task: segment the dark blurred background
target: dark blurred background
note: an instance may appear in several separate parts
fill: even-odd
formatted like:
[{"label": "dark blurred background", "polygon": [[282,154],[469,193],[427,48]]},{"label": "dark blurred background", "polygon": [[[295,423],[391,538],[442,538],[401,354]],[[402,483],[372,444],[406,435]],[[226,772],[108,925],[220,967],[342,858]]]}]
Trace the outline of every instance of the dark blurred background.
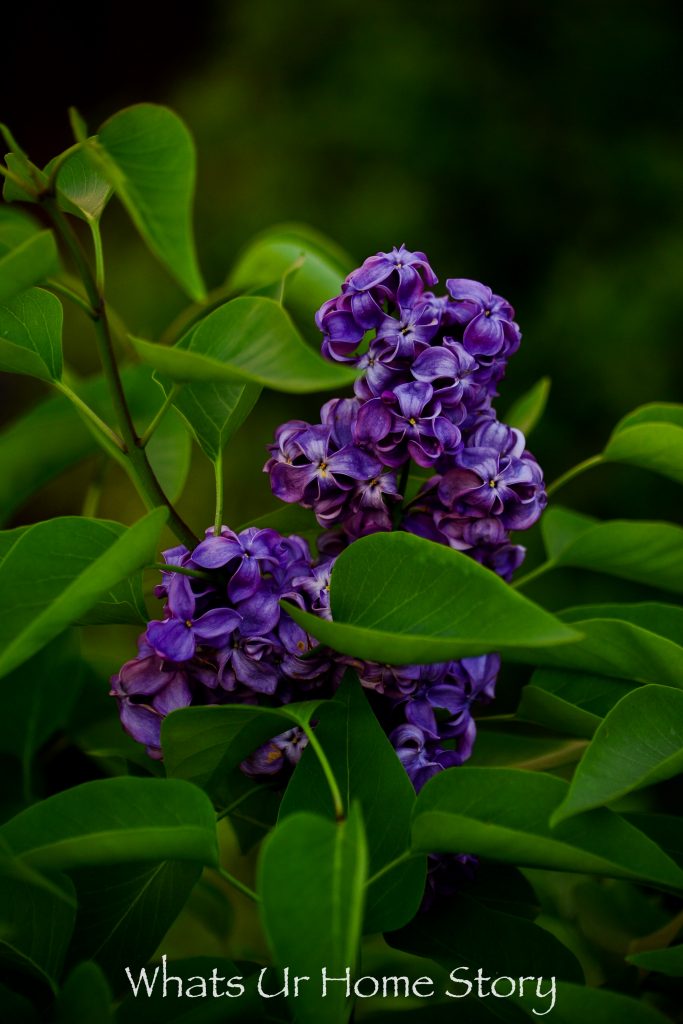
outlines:
[{"label": "dark blurred background", "polygon": [[[10,5],[3,12],[3,78],[0,113],[35,160],[44,161],[71,143],[65,108],[77,105],[92,130],[117,108],[144,99],[170,104],[183,116],[195,134],[200,161],[196,216],[201,261],[210,287],[221,282],[238,252],[258,230],[281,221],[305,221],[340,243],[356,260],[399,243],[426,250],[439,276],[470,276],[484,280],[514,304],[525,338],[501,391],[500,411],[544,373],[554,380],[549,410],[531,445],[551,476],[600,448],[617,417],[644,401],[680,399],[680,335],[683,316],[683,152],[679,75],[683,9],[666,2],[534,2],[368,3],[364,0],[224,2],[200,0],[179,8],[126,1],[89,7],[87,18],[69,18],[59,6]],[[182,307],[183,298],[146,252],[114,203],[103,220],[112,300],[136,333],[154,338]],[[272,500],[260,471],[261,453],[275,423],[292,416],[314,415],[314,402],[270,396],[233,446],[226,471],[243,485],[229,488],[226,519],[243,520]],[[647,476],[606,468],[567,489],[567,499],[601,514],[650,516],[679,510],[673,491]],[[80,510],[87,467],[73,472],[22,510],[19,521]],[[212,517],[211,477],[198,460],[185,501],[188,515]],[[82,373],[96,368],[87,328],[69,314],[69,356]],[[40,386],[24,378],[6,398],[4,416],[12,416],[41,396]],[[124,518],[129,497],[114,476],[114,494],[103,498],[99,513]]]}]

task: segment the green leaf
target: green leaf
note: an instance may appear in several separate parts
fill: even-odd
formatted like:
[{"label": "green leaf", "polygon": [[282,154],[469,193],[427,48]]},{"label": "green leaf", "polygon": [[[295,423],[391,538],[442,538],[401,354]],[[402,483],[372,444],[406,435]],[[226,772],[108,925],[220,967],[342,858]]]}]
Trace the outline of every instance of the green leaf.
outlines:
[{"label": "green leaf", "polygon": [[112,995],[106,980],[99,967],[92,962],[85,962],[78,965],[69,975],[58,998],[57,1005],[57,1024],[110,1024],[114,1020],[111,1007]]},{"label": "green leaf", "polygon": [[556,670],[537,670],[532,676],[529,684],[524,687],[517,715],[519,719],[537,724],[557,732],[590,739],[610,709],[624,696],[637,688],[637,684],[602,676]]},{"label": "green leaf", "polygon": [[197,262],[192,227],[192,214],[196,169],[194,144],[188,129],[177,115],[167,108],[151,104],[141,104],[121,110],[99,128],[97,142],[84,146],[84,151],[115,191],[147,245],[195,302],[204,300],[205,290]]},{"label": "green leaf", "polygon": [[634,465],[663,475],[679,483],[683,483],[683,406],[672,404],[652,404],[643,406],[626,416],[617,424],[603,452],[604,461]]},{"label": "green leaf", "polygon": [[78,907],[73,938],[69,951],[69,962],[75,963],[82,959],[94,960],[100,965],[114,986],[119,987],[126,966],[146,963],[152,956],[171,925],[184,906],[202,871],[201,863],[162,861],[151,864],[147,862],[108,866],[104,873],[100,867],[78,869],[72,875],[78,900]]},{"label": "green leaf", "polygon": [[366,879],[367,853],[362,818],[356,804],[345,821],[334,823],[310,813],[295,814],[280,824],[264,842],[258,868],[258,888],[261,898],[261,918],[276,964],[290,967],[292,975],[308,975],[312,982],[304,983],[294,1004],[297,1020],[303,1024],[343,1024],[350,1014],[351,1002],[346,1000],[344,983],[330,984],[326,998],[321,997],[322,968],[326,969],[329,977],[343,977],[348,966],[354,971],[362,929],[364,888]]},{"label": "green leaf", "polygon": [[427,783],[418,795],[413,822],[413,846],[418,851],[468,852],[522,866],[631,879],[667,889],[683,890],[683,871],[653,842],[619,816],[606,809],[595,810],[551,828],[547,822],[568,793],[568,785],[563,780],[547,774],[506,768],[480,768],[460,767],[442,772]]},{"label": "green leaf", "polygon": [[543,416],[551,388],[550,378],[544,377],[538,381],[525,393],[516,400],[506,414],[505,421],[509,426],[520,429],[527,437]]},{"label": "green leaf", "polygon": [[[316,734],[340,786],[345,808],[357,801],[367,823],[368,875],[372,877],[410,848],[410,821],[415,799],[415,791],[395,752],[370,707],[358,680],[349,672],[332,701],[321,704]],[[371,933],[400,927],[413,917],[419,907],[424,892],[426,864],[421,857],[388,871],[369,886],[366,898],[365,931]],[[287,788],[280,810],[280,821],[294,813],[309,811],[335,820],[334,808],[328,784],[314,751],[309,747],[304,753]]]},{"label": "green leaf", "polygon": [[[34,190],[30,192],[16,183],[11,178],[3,178],[2,196],[6,203],[18,202],[37,203],[37,196]],[[8,169],[21,179],[26,184],[30,184],[33,189],[30,171],[31,163],[14,152],[8,152],[5,156],[5,163]]]},{"label": "green leaf", "polygon": [[11,977],[16,972],[54,988],[62,967],[72,931],[76,911],[72,883],[64,876],[55,877],[54,882],[62,891],[61,897],[27,880],[0,875],[0,976]]},{"label": "green leaf", "polygon": [[474,751],[467,764],[474,767],[495,766],[512,767],[534,771],[552,770],[574,764],[579,760],[587,745],[585,741],[548,736],[517,721],[501,722],[489,722],[483,719],[478,722],[477,739]]},{"label": "green leaf", "polygon": [[277,302],[265,297],[240,297],[224,304],[204,318],[192,332],[187,347],[169,347],[134,338],[129,339],[140,359],[168,378],[183,383],[227,382],[256,384],[291,393],[306,393],[346,387],[356,379],[356,372],[325,360],[305,344],[287,314]]},{"label": "green leaf", "polygon": [[576,640],[578,636],[550,614],[515,591],[492,572],[461,553],[411,534],[398,532],[368,536],[354,542],[337,559],[331,577],[331,608],[334,621],[326,621],[286,603],[289,615],[317,639],[344,654],[394,664],[438,662],[498,650],[506,652],[520,646],[561,644]]},{"label": "green leaf", "polygon": [[[84,619],[89,612],[89,622],[130,622],[133,608],[136,616],[131,621],[139,621],[140,608],[130,576],[154,560],[161,530],[166,520],[166,509],[156,509],[129,529],[110,522],[72,517],[58,518],[34,525],[22,533],[0,565],[0,677],[15,669],[70,625]],[[124,591],[116,586],[125,581]]]},{"label": "green leaf", "polygon": [[31,866],[48,870],[69,870],[78,867],[170,859],[215,865],[217,861],[215,817],[210,801],[198,788],[180,780],[129,778],[114,778],[85,783],[60,793],[30,807],[0,827],[0,836],[15,855]]},{"label": "green leaf", "polygon": [[631,1024],[669,1024],[669,1020],[648,1004],[602,988],[591,988],[560,981],[557,985],[557,999],[552,1014],[553,1024],[575,1024],[582,1021],[592,1024],[617,1024],[621,1022]]},{"label": "green leaf", "polygon": [[173,409],[169,409],[166,413],[151,437],[146,448],[149,460],[163,490],[173,504],[179,499],[184,489],[190,469],[191,457],[191,439],[185,426]]},{"label": "green leaf", "polygon": [[[449,899],[442,899],[427,912],[420,914],[405,928],[386,937],[394,948],[437,961],[449,970],[459,969],[446,989],[455,995],[465,996],[464,981],[473,982],[476,994],[476,975],[479,968],[488,979],[486,990],[490,990],[490,978],[514,977],[518,984],[513,1001],[539,1013],[549,1008],[550,995],[540,1000],[536,994],[536,983],[526,984],[524,999],[519,999],[519,978],[528,974],[532,963],[535,976],[583,982],[583,972],[573,954],[553,935],[527,919],[488,905],[478,898],[478,886]],[[467,1007],[477,999],[475,995],[466,1002],[452,1001],[453,1007]],[[510,992],[510,986],[501,986],[500,991]],[[549,992],[547,982],[542,991]]]},{"label": "green leaf", "polygon": [[67,632],[54,640],[0,684],[0,720],[12,724],[12,728],[0,732],[0,751],[14,755],[22,764],[25,795],[30,793],[32,761],[36,752],[54,733],[64,727],[77,699],[83,683],[83,669],[77,637],[73,633]]},{"label": "green leaf", "polygon": [[672,777],[683,771],[683,693],[667,686],[647,685],[627,694],[609,712],[598,728],[573,777],[567,797],[554,813],[553,824],[592,808],[605,805],[633,791]]},{"label": "green leaf", "polygon": [[[78,149],[65,159],[58,171],[56,180],[58,203],[63,210],[88,222],[99,221],[112,194],[112,188],[109,182],[95,166],[82,149]],[[45,173],[49,175],[55,162],[59,158],[55,158],[45,167]]]},{"label": "green leaf", "polygon": [[62,375],[62,328],[63,312],[61,302],[50,293],[38,288],[30,288],[0,307],[0,370],[32,376],[45,381],[59,381]]},{"label": "green leaf", "polygon": [[546,548],[554,566],[580,568],[615,576],[678,593],[683,593],[683,528],[668,523],[619,520],[599,523],[562,509],[551,510],[543,518],[543,531]]},{"label": "green leaf", "polygon": [[285,279],[283,303],[304,335],[316,344],[320,344],[321,336],[314,322],[315,313],[325,301],[340,292],[342,282],[353,266],[353,261],[331,241],[306,226],[293,224],[277,226],[256,237],[242,253],[228,279],[229,290],[236,292],[245,292],[268,286],[273,282],[281,280],[293,266],[299,263],[299,268]]},{"label": "green leaf", "polygon": [[545,512],[540,521],[540,527],[545,549],[548,559],[555,560],[579,537],[592,527],[599,523],[599,519],[558,506],[554,506]]},{"label": "green leaf", "polygon": [[683,608],[649,601],[641,604],[579,606],[560,613],[561,618],[580,631],[582,639],[571,646],[506,651],[507,660],[527,662],[550,667],[591,673],[646,683],[651,682],[683,688]]},{"label": "green leaf", "polygon": [[48,230],[34,232],[20,243],[12,247],[5,243],[0,231],[0,304],[6,303],[20,293],[38,284],[59,271],[59,258],[53,233]]},{"label": "green leaf", "polygon": [[320,704],[320,700],[290,704],[278,709],[247,705],[234,705],[187,708],[172,712],[163,721],[161,739],[167,773],[171,777],[190,781],[213,795],[219,795],[221,784],[231,770],[266,741],[296,725],[307,725]]},{"label": "green leaf", "polygon": [[669,948],[645,951],[627,956],[627,961],[647,971],[652,971],[674,977],[683,977],[683,945],[678,945]]},{"label": "green leaf", "polygon": [[[217,461],[227,443],[249,415],[261,394],[261,386],[253,384],[219,383],[211,382],[186,384],[176,393],[173,404],[186,423],[206,456],[213,462]],[[177,348],[187,349],[196,328],[187,333],[178,343]],[[167,396],[173,386],[173,382],[162,378],[160,382]]]}]

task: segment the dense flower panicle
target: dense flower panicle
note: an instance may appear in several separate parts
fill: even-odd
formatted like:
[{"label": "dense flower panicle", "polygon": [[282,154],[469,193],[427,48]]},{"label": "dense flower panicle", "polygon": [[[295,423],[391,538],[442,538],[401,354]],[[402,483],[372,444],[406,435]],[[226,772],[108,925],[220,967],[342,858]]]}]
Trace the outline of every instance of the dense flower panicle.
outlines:
[{"label": "dense flower panicle", "polygon": [[[330,619],[330,578],[336,556],[355,540],[370,533],[402,529],[463,552],[508,581],[524,559],[526,549],[510,540],[510,531],[527,529],[537,521],[546,503],[543,475],[521,432],[499,421],[493,405],[498,384],[522,338],[511,305],[482,283],[462,278],[447,279],[445,296],[433,293],[437,280],[425,254],[400,247],[371,257],[345,279],[339,295],[326,301],[316,315],[325,358],[353,365],[358,373],[352,397],[331,399],[321,408],[319,424],[295,419],[278,427],[264,468],[276,497],[312,509],[321,528],[314,560],[304,539],[268,529],[207,529],[205,539],[192,551],[176,546],[163,554],[168,567],[154,593],[164,604],[163,619],[149,623],[137,655],[111,680],[124,728],[155,757],[161,757],[161,722],[170,711],[194,704],[247,703],[273,705],[334,694],[346,668],[354,669],[416,790],[442,769],[461,765],[471,754],[476,735],[473,706],[492,700],[501,659],[495,654],[432,665],[390,666],[339,656],[318,645],[280,606],[283,598],[318,616]],[[251,776],[272,776],[297,763],[308,741],[302,729],[293,728],[271,739],[243,762],[242,771]],[[426,902],[472,872],[473,857],[431,857]]]}]

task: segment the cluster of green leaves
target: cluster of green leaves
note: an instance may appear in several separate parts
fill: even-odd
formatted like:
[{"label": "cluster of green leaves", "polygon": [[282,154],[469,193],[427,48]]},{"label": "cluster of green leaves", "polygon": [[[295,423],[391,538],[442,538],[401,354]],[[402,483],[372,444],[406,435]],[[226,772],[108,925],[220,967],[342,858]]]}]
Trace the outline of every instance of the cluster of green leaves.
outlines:
[{"label": "cluster of green leaves", "polygon": [[[76,627],[142,624],[146,618],[141,571],[154,563],[167,525],[184,541],[193,535],[174,509],[187,477],[193,442],[216,467],[218,517],[222,452],[267,387],[294,394],[344,388],[354,375],[323,360],[309,344],[314,309],[336,292],[348,267],[344,255],[309,230],[287,227],[270,231],[250,244],[222,286],[206,296],[190,226],[196,155],[187,127],[168,109],[142,104],[116,114],[91,137],[74,113],[75,144],[41,170],[31,162],[8,131],[0,228],[0,369],[34,377],[57,391],[0,434],[0,515],[6,524],[29,495],[100,448],[130,473],[150,511],[132,527],[88,517],[64,517],[0,532],[0,711],[8,727],[0,736],[0,759],[18,785],[3,803],[0,833],[0,1005],[12,1021],[162,1021],[177,1012],[154,996],[140,1006],[125,994],[125,965],[136,971],[153,957],[173,921],[196,915],[223,934],[230,921],[222,881],[255,903],[271,963],[311,977],[358,968],[436,977],[459,965],[492,975],[558,977],[557,1019],[664,1021],[659,1009],[637,998],[639,979],[666,1010],[666,978],[681,974],[680,918],[672,917],[670,900],[683,891],[680,825],[667,811],[667,782],[683,770],[683,608],[672,602],[682,593],[683,531],[672,523],[606,521],[552,505],[540,525],[547,560],[512,587],[464,555],[407,534],[374,535],[355,543],[337,559],[331,585],[332,622],[286,607],[322,643],[346,655],[400,664],[436,662],[494,651],[533,669],[510,714],[483,719],[472,763],[437,776],[417,795],[351,671],[333,699],[283,707],[225,706],[176,710],[163,723],[164,766],[150,760],[120,731],[113,707],[103,707],[103,673],[80,656]],[[99,222],[113,195],[121,202],[144,242],[193,301],[162,343],[128,336],[129,367],[116,361]],[[602,453],[561,477],[556,487],[587,468],[614,461],[683,482],[683,406],[649,405],[620,421]],[[545,573],[566,568],[591,571],[660,590],[659,600],[636,604],[583,605],[555,613],[519,592]],[[311,740],[284,793],[240,773],[239,763],[259,745],[296,724]],[[419,914],[430,852],[477,854],[482,862],[477,880]],[[62,301],[74,302],[94,323],[103,375],[79,382],[64,357]],[[278,1003],[277,1019],[344,1024],[353,1009],[340,987],[324,1001],[313,986],[288,1006]],[[85,756],[92,779],[48,796],[43,768],[64,746]],[[544,379],[511,408],[508,420],[529,433],[542,415],[550,385]],[[227,868],[219,845],[225,817],[245,854],[256,850],[255,881]],[[507,1009],[468,1002],[472,1021],[533,1020],[534,1002],[522,997]],[[259,521],[286,531],[308,532],[310,515],[288,507]],[[186,1024],[226,1019],[225,1006],[177,1002]],[[602,907],[613,926],[606,952],[587,923],[586,905]],[[264,1005],[247,997],[233,1019],[264,1020]],[[173,974],[207,974],[206,961],[177,959]],[[220,973],[248,975],[256,966],[224,962]],[[436,1000],[429,1004],[429,1020],[453,1010]],[[418,1020],[425,1007],[407,1005],[403,1017]]]}]

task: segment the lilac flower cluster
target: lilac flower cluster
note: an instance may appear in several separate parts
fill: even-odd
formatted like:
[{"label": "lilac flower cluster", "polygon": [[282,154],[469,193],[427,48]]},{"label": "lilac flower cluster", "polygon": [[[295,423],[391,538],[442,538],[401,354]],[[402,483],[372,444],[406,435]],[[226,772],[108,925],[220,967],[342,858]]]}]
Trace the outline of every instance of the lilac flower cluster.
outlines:
[{"label": "lilac flower cluster", "polygon": [[[510,531],[525,529],[536,521],[546,503],[542,474],[520,431],[505,426],[496,417],[493,401],[509,357],[519,348],[521,336],[511,305],[482,284],[466,279],[447,279],[447,296],[437,296],[430,290],[438,281],[423,252],[410,253],[403,247],[370,258],[346,278],[340,294],[323,305],[315,319],[323,335],[323,355],[359,368],[353,398],[331,400],[323,406],[319,425],[294,420],[278,428],[266,467],[275,496],[313,509],[321,527],[337,529],[323,541],[323,550],[336,551],[360,536],[399,527],[466,552],[508,580],[524,558],[524,549],[508,540]],[[409,502],[405,498],[410,476],[424,478],[423,469],[432,473]]]},{"label": "lilac flower cluster", "polygon": [[[212,530],[192,552],[180,546],[164,553],[168,567],[156,592],[165,602],[162,620],[149,623],[137,655],[111,681],[125,729],[159,758],[161,721],[171,710],[192,704],[265,703],[272,705],[333,694],[347,665],[355,668],[400,759],[417,790],[440,769],[463,763],[471,754],[476,732],[471,706],[492,699],[500,661],[496,654],[433,665],[389,666],[343,658],[320,647],[278,604],[282,597],[321,617],[330,617],[329,582],[335,556],[356,537],[401,528],[464,552],[508,580],[524,558],[524,549],[511,541],[509,532],[528,528],[538,519],[546,502],[541,469],[526,448],[522,433],[498,421],[493,405],[497,385],[522,338],[511,306],[485,286],[465,278],[446,281],[447,295],[437,296],[430,290],[438,281],[424,254],[400,248],[373,256],[348,276],[339,295],[325,303],[317,315],[324,356],[359,368],[352,398],[333,398],[322,407],[319,424],[295,420],[278,427],[266,466],[273,492],[284,501],[313,509],[323,532],[318,542],[320,557],[314,561],[303,538],[284,537],[272,529]],[[249,775],[271,775],[298,761],[307,737],[294,728],[268,742],[241,766]]]},{"label": "lilac flower cluster", "polygon": [[[531,527],[546,505],[542,471],[526,448],[523,433],[498,421],[493,403],[509,357],[519,348],[521,336],[511,305],[484,285],[468,279],[447,279],[447,295],[437,296],[431,290],[438,281],[423,252],[409,252],[403,247],[373,256],[346,278],[340,294],[323,305],[315,320],[323,335],[322,352],[329,359],[354,365],[359,371],[352,398],[330,400],[323,406],[319,425],[294,420],[279,427],[265,467],[275,496],[311,508],[324,532],[318,548],[332,557],[359,536],[399,528],[463,551],[509,581],[525,556],[525,549],[510,540],[510,532]],[[391,712],[384,716],[393,745],[417,789],[437,771],[468,759],[476,735],[471,703],[492,698],[499,665],[497,654],[438,665],[399,667],[355,663],[363,686],[380,694]]]},{"label": "lilac flower cluster", "polygon": [[[171,711],[194,704],[261,703],[282,704],[307,697],[312,688],[319,695],[332,695],[344,668],[336,664],[279,606],[283,597],[305,609],[315,612],[320,569],[314,568],[307,543],[298,536],[284,537],[274,530],[249,528],[237,533],[223,526],[217,535],[213,528],[206,531],[206,538],[192,552],[181,546],[162,553],[169,567],[154,594],[165,601],[162,620],[150,622],[139,642],[138,656],[126,663],[112,680],[112,695],[118,699],[122,724],[132,737],[145,745],[151,757],[162,757],[160,733],[162,719]],[[272,774],[286,761],[296,762],[301,754],[302,736],[287,734],[265,749],[255,763],[245,764],[245,771]]]}]

